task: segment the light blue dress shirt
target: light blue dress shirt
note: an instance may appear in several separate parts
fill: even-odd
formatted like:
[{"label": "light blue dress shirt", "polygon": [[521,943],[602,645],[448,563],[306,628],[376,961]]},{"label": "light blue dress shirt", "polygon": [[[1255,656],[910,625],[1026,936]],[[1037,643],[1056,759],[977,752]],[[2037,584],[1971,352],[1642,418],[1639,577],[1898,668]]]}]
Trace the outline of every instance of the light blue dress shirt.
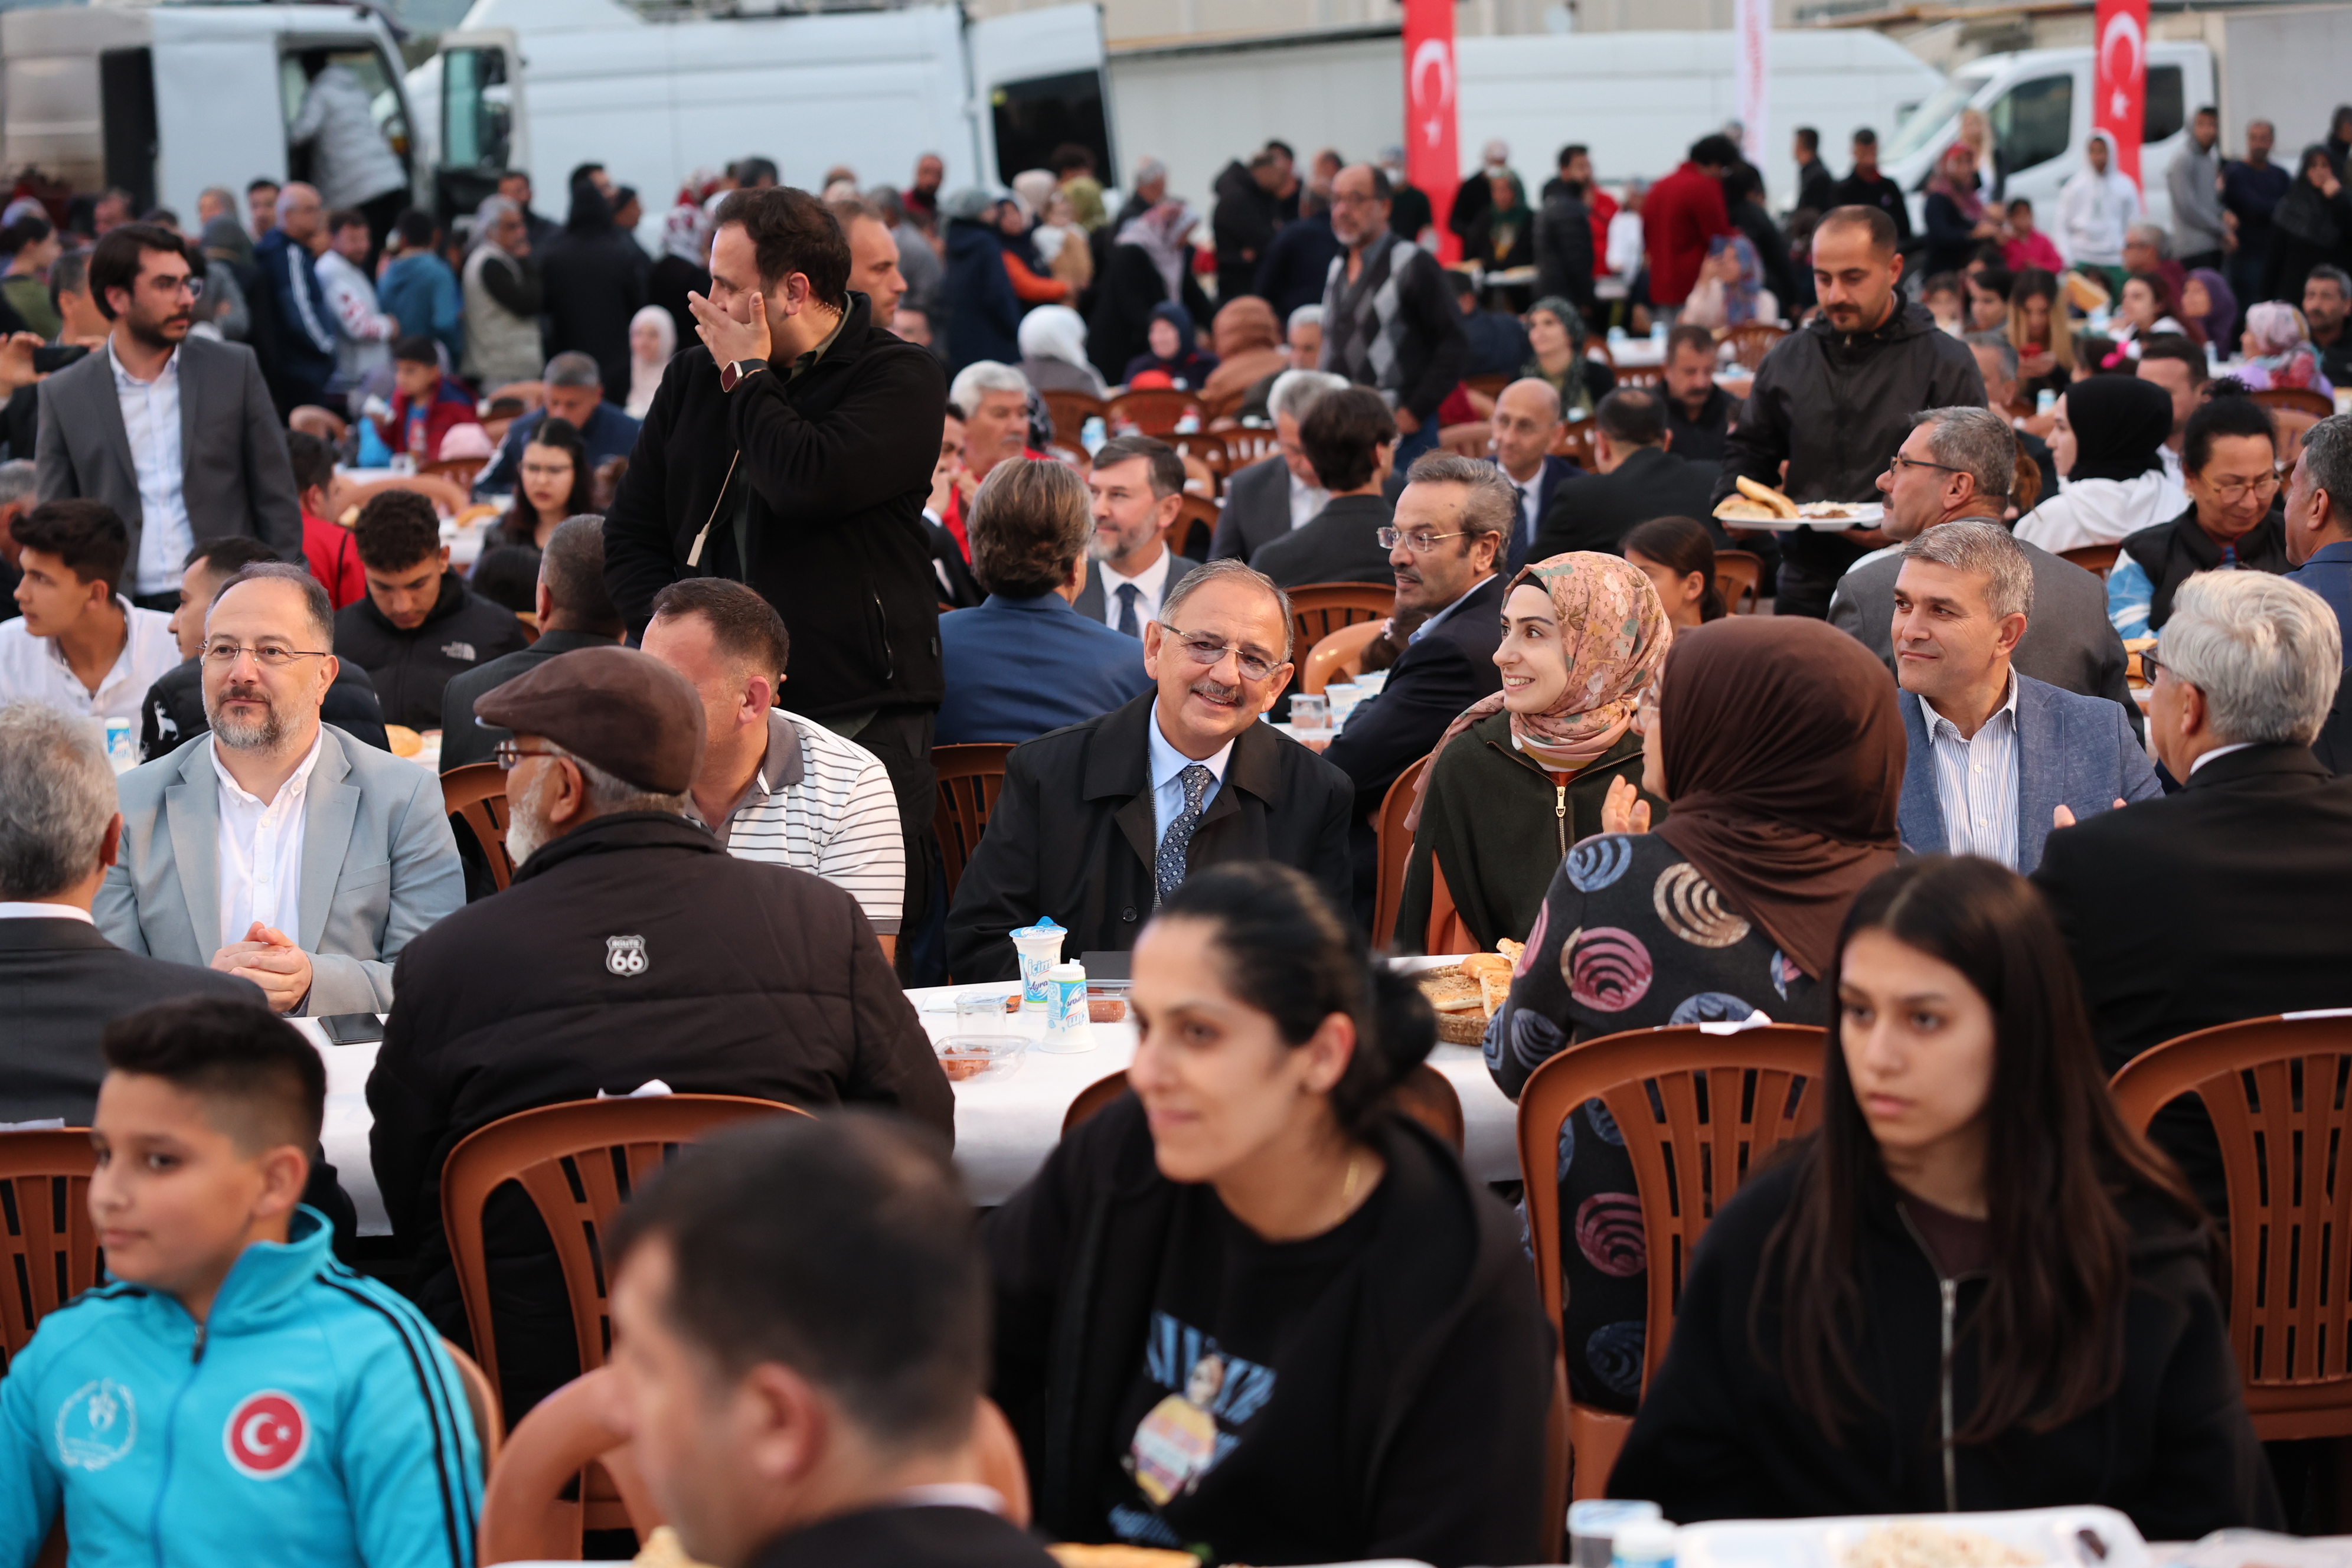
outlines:
[{"label": "light blue dress shirt", "polygon": [[[1163,735],[1155,700],[1147,728],[1150,778],[1152,785],[1155,819],[1154,846],[1164,840],[1168,828],[1185,809],[1185,792],[1180,774],[1195,761],[1181,753]],[[1213,780],[1201,800],[1203,816],[1222,787],[1223,776],[1231,759],[1232,741],[1200,763],[1210,770]]]}]

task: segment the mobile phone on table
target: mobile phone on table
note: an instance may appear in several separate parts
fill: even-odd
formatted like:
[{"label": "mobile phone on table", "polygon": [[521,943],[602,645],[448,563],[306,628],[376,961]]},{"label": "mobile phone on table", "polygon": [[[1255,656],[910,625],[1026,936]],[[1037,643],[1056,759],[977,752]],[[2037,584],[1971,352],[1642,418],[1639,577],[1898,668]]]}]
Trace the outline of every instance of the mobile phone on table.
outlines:
[{"label": "mobile phone on table", "polygon": [[351,1046],[380,1042],[384,1037],[383,1023],[375,1013],[362,1012],[325,1016],[318,1020],[331,1045]]}]

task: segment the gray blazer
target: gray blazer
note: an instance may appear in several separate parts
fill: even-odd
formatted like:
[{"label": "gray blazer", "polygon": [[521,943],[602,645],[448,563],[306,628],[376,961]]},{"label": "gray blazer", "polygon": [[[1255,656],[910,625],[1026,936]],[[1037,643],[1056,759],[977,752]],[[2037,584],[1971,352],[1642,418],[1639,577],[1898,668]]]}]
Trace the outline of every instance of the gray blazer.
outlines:
[{"label": "gray blazer", "polygon": [[[254,353],[247,346],[191,336],[180,345],[178,369],[184,499],[194,540],[240,534],[257,536],[287,562],[303,562],[301,515],[286,439]],[[142,510],[135,465],[122,418],[109,352],[101,348],[40,383],[36,458],[37,499],[89,498],[107,503],[126,524],[133,566],[139,559]]]},{"label": "gray blazer", "polygon": [[[1106,602],[1099,562],[1089,561],[1086,581],[1073,605],[1080,615],[1097,622],[1104,621]],[[1202,563],[1181,555],[1171,555],[1169,574],[1163,584],[1162,598],[1172,593]]]},{"label": "gray blazer", "polygon": [[1285,458],[1278,452],[1234,473],[1228,480],[1210,552],[1210,559],[1235,557],[1246,560],[1262,546],[1290,532],[1289,473]]},{"label": "gray blazer", "polygon": [[[323,725],[323,744],[308,788],[297,942],[311,957],[315,979],[300,1012],[311,1016],[390,1010],[394,961],[413,938],[465,903],[464,873],[434,774]],[[225,943],[244,934],[220,931],[217,783],[209,732],[121,776],[118,788],[124,826],[121,858],[107,873],[92,910],[100,932],[121,949],[205,967]]]}]

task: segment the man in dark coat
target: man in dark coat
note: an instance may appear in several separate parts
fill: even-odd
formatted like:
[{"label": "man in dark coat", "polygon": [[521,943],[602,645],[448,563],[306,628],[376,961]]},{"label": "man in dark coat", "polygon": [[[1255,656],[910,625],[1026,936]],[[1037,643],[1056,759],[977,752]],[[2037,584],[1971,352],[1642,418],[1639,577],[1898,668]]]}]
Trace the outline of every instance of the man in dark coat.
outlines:
[{"label": "man in dark coat", "polygon": [[1595,413],[1595,472],[1570,478],[1555,489],[1528,559],[1538,561],[1569,551],[1592,551],[1622,555],[1622,537],[1638,524],[1657,517],[1682,516],[1698,520],[1724,543],[1720,527],[1710,517],[1714,467],[1689,461],[1673,454],[1665,419],[1666,399],[1653,388],[1616,389],[1604,397]]},{"label": "man in dark coat", "polygon": [[635,312],[647,302],[651,259],[633,237],[614,226],[610,201],[593,177],[580,177],[572,184],[570,212],[563,231],[550,243],[541,259],[551,344],[556,353],[581,351],[594,360],[603,374],[606,396],[616,405],[626,404],[631,380],[628,331]]},{"label": "man in dark coat", "polygon": [[1255,154],[1245,167],[1238,159],[1230,163],[1215,180],[1212,227],[1215,249],[1220,300],[1229,300],[1252,291],[1260,264],[1277,230],[1276,194],[1282,169],[1276,154],[1269,148]]},{"label": "man in dark coat", "polygon": [[1315,403],[1300,425],[1300,444],[1330,500],[1313,521],[1260,547],[1250,559],[1251,565],[1284,587],[1338,582],[1390,583],[1394,579],[1388,549],[1377,536],[1391,521],[1391,507],[1382,494],[1397,444],[1397,428],[1383,399],[1369,387],[1350,386],[1328,394]]},{"label": "man in dark coat", "polygon": [[497,688],[562,654],[579,648],[612,645],[625,631],[603,580],[603,521],[593,515],[568,519],[554,530],[541,558],[534,605],[541,634],[530,646],[452,678],[443,691],[441,771],[490,760],[495,744],[510,737],[503,729],[477,722],[476,708],[480,700]]},{"label": "man in dark coat", "polygon": [[978,188],[967,188],[952,194],[941,206],[946,224],[945,270],[941,301],[946,320],[946,360],[950,374],[982,360],[1010,364],[1020,362],[1017,331],[1024,311],[1004,263],[1004,249],[997,218],[1006,198]]},{"label": "man in dark coat", "polygon": [[1332,231],[1328,201],[1325,196],[1308,189],[1301,194],[1299,221],[1283,226],[1269,243],[1258,265],[1252,291],[1265,299],[1279,319],[1286,321],[1295,310],[1321,301],[1330,264],[1341,252],[1341,245]]},{"label": "man in dark coat", "polygon": [[[478,712],[515,732],[508,848],[520,865],[509,889],[450,916],[403,951],[384,1042],[368,1082],[372,1162],[396,1238],[417,1252],[415,1299],[444,1333],[470,1342],[441,1222],[440,1177],[450,1151],[471,1131],[532,1106],[630,1092],[656,1079],[678,1093],[732,1093],[821,1110],[852,1100],[893,1107],[952,1140],[953,1097],[922,1028],[853,896],[792,868],[737,858],[681,813],[705,741],[705,710],[686,679],[644,652],[607,646],[563,654],[482,699]],[[490,1201],[485,1218],[507,1407],[519,1413],[578,1372],[568,1299],[535,1208],[512,1191]]]},{"label": "man in dark coat", "polygon": [[1276,859],[1313,876],[1340,909],[1352,902],[1348,821],[1354,791],[1347,774],[1258,720],[1284,691],[1293,671],[1293,631],[1286,600],[1271,583],[1238,562],[1223,559],[1200,567],[1171,593],[1145,633],[1146,667],[1157,689],[1097,720],[1055,731],[1016,748],[1009,757],[1003,792],[959,885],[948,921],[949,968],[958,982],[1004,980],[1018,973],[1010,932],[1049,916],[1067,931],[1065,955],[1130,949],[1150,910],[1194,868],[1230,860]]},{"label": "man in dark coat", "polygon": [[386,490],[368,500],[352,531],[367,582],[368,595],[336,613],[334,654],[365,670],[375,687],[385,721],[422,731],[440,726],[444,688],[454,676],[526,647],[529,639],[514,613],[473,593],[449,564],[449,547],[440,542],[438,516],[428,498],[405,490]]}]

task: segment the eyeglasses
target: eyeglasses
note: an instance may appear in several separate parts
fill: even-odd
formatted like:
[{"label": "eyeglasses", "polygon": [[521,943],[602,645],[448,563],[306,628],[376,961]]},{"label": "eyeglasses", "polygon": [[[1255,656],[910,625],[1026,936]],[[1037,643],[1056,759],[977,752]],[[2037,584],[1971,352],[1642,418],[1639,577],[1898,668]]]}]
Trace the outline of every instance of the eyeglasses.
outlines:
[{"label": "eyeglasses", "polygon": [[1401,542],[1415,555],[1428,554],[1439,542],[1456,537],[1465,537],[1467,531],[1442,533],[1433,533],[1423,530],[1408,533],[1394,527],[1386,527],[1377,531],[1376,538],[1381,548],[1393,551]]},{"label": "eyeglasses", "polygon": [[191,274],[174,279],[152,278],[149,280],[157,291],[171,293],[184,291],[192,299],[200,298],[204,292],[205,280],[203,277]]},{"label": "eyeglasses", "polygon": [[1260,681],[1268,678],[1282,661],[1208,637],[1190,635],[1162,622],[1158,624],[1181,644],[1195,663],[1203,667],[1215,667],[1230,653],[1234,657],[1242,674],[1249,680]]},{"label": "eyeglasses", "polygon": [[2248,479],[2234,479],[2209,484],[2216,500],[2224,505],[2232,505],[2251,495],[2260,495],[2273,492],[2284,482],[2283,477],[2275,471]]},{"label": "eyeglasses", "polygon": [[279,645],[268,644],[252,647],[225,640],[207,644],[201,654],[205,662],[218,667],[232,667],[242,655],[250,653],[257,664],[268,669],[284,669],[299,658],[328,657],[326,650],[310,651],[292,649]]},{"label": "eyeglasses", "polygon": [[2158,658],[2157,647],[2152,646],[2137,653],[2142,679],[2151,687],[2155,684],[2158,675],[2164,667]]},{"label": "eyeglasses", "polygon": [[559,757],[561,753],[545,750],[525,750],[515,741],[509,740],[496,743],[492,751],[492,761],[503,771],[509,771],[526,757]]},{"label": "eyeglasses", "polygon": [[1915,458],[1898,453],[1889,459],[1887,471],[1898,475],[1905,467],[1931,468],[1949,473],[1958,473],[1967,471],[1960,468]]}]

